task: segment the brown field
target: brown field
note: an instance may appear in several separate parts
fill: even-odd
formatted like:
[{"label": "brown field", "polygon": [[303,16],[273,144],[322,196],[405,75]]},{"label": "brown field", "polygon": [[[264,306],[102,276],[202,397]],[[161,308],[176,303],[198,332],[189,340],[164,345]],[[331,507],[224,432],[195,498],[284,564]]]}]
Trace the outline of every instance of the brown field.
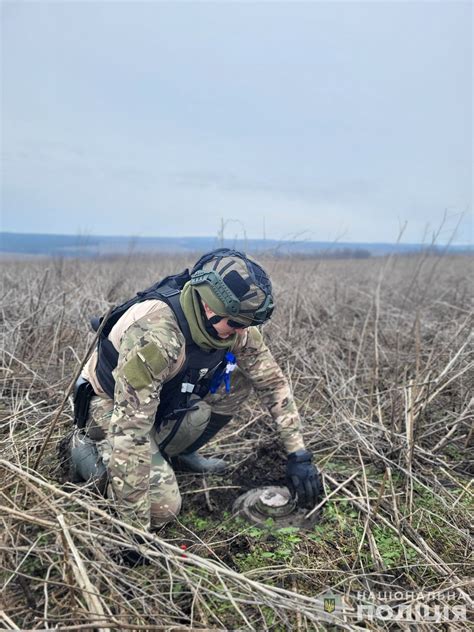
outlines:
[{"label": "brown field", "polygon": [[[87,489],[63,484],[57,456],[58,443],[71,426],[70,384],[94,338],[87,321],[161,277],[190,265],[194,258],[123,258],[97,261],[45,260],[2,261],[1,294],[2,348],[0,422],[1,625],[7,630],[218,630],[411,629],[408,622],[357,619],[357,591],[374,591],[370,600],[383,614],[384,591],[400,592],[399,602],[412,606],[419,592],[432,613],[458,604],[470,608],[469,583],[472,572],[470,521],[473,494],[470,449],[473,443],[471,311],[473,261],[470,257],[424,256],[354,260],[271,259],[264,262],[274,281],[277,309],[271,323],[264,327],[265,337],[292,384],[304,424],[304,436],[321,469],[327,495],[339,488],[325,503],[319,524],[311,531],[277,530],[270,525],[258,529],[231,517],[232,501],[244,490],[261,483],[282,480],[285,460],[270,416],[256,400],[249,401],[232,422],[203,452],[226,456],[233,464],[226,478],[178,475],[184,502],[182,514],[141,547],[152,563],[145,567],[127,568],[115,553],[130,542],[133,531]],[[329,589],[345,598],[346,610],[324,615],[320,594]],[[433,620],[419,625],[419,629],[465,630],[469,624],[462,620],[433,624]]]}]

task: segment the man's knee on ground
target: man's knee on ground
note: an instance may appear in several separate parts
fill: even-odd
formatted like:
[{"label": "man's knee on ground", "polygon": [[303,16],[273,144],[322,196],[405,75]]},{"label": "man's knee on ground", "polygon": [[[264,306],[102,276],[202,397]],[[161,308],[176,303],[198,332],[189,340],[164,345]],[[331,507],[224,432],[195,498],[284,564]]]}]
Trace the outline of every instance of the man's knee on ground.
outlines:
[{"label": "man's knee on ground", "polygon": [[151,528],[152,530],[162,526],[169,522],[173,521],[178,515],[181,509],[182,501],[180,494],[170,498],[165,498],[161,501],[152,500],[150,515]]}]

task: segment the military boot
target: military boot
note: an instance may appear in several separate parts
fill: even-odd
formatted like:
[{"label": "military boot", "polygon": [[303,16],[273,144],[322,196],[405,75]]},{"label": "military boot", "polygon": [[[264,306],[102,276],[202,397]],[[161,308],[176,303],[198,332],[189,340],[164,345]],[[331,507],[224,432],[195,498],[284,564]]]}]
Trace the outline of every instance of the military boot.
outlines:
[{"label": "military boot", "polygon": [[181,471],[185,471],[199,473],[211,473],[218,474],[223,473],[228,466],[227,462],[224,460],[216,458],[206,458],[195,452],[187,454],[182,454],[171,458],[174,469]]},{"label": "military boot", "polygon": [[214,458],[207,458],[200,455],[197,451],[208,442],[226,425],[231,421],[232,416],[212,413],[208,424],[202,435],[187,448],[184,453],[176,456],[171,459],[172,464],[175,469],[183,471],[189,471],[199,473],[213,473],[217,474],[222,473],[227,469],[228,465],[225,460]]},{"label": "military boot", "polygon": [[70,471],[71,482],[78,483],[85,482],[92,483],[94,488],[99,494],[104,495],[107,487],[107,471],[98,452],[95,442],[83,433],[83,431],[76,429],[73,433],[69,445]]}]

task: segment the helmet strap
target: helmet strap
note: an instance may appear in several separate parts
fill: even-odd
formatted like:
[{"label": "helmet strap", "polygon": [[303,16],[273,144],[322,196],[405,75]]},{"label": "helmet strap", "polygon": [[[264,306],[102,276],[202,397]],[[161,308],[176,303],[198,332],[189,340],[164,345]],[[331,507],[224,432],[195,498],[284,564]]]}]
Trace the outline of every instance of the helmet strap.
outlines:
[{"label": "helmet strap", "polygon": [[213,337],[219,339],[219,335],[213,325],[214,325],[220,322],[224,317],[218,316],[219,315],[215,315],[209,318],[205,317],[204,316],[205,320],[204,322],[206,331]]},{"label": "helmet strap", "polygon": [[202,300],[199,300],[199,304],[201,313],[203,318],[203,322],[206,332],[214,338],[220,340],[218,332],[215,330],[214,325],[220,322],[225,317],[214,314],[213,316],[209,317],[206,316],[204,306]]}]

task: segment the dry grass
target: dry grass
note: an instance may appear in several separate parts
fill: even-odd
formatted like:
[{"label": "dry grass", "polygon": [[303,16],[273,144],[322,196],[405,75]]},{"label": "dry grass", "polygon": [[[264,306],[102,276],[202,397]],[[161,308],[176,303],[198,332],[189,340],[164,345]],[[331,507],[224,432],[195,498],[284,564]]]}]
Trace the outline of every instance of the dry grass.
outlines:
[{"label": "dry grass", "polygon": [[[56,446],[71,424],[72,408],[65,394],[92,338],[87,320],[159,278],[192,263],[181,258],[137,258],[96,261],[49,260],[4,262],[2,280],[2,351],[0,421],[1,460],[2,592],[0,620],[5,629],[118,630],[204,629],[303,630],[335,625],[346,629],[398,629],[409,624],[359,621],[351,614],[323,617],[321,600],[315,597],[330,585],[350,600],[357,590],[445,591],[431,602],[442,605],[457,600],[469,604],[470,558],[469,507],[473,507],[469,450],[472,446],[473,386],[471,334],[472,259],[422,256],[354,261],[266,260],[274,282],[279,306],[272,323],[265,327],[267,340],[290,379],[305,423],[305,438],[321,467],[328,496],[321,521],[313,533],[288,534],[250,528],[232,519],[227,510],[249,473],[277,475],[283,465],[271,420],[257,401],[250,401],[208,451],[228,456],[234,465],[227,480],[181,476],[185,506],[179,522],[166,528],[142,547],[152,564],[134,569],[122,566],[115,552],[129,542],[134,530],[119,521],[109,507],[82,488],[64,488],[59,482]],[[449,629],[464,629],[465,623],[453,623]],[[184,558],[179,545],[185,541],[188,547]],[[50,440],[44,440],[57,417]]]}]

